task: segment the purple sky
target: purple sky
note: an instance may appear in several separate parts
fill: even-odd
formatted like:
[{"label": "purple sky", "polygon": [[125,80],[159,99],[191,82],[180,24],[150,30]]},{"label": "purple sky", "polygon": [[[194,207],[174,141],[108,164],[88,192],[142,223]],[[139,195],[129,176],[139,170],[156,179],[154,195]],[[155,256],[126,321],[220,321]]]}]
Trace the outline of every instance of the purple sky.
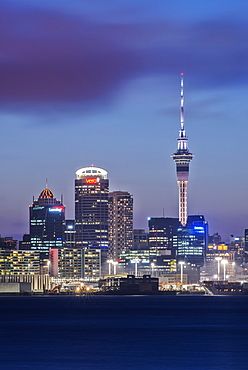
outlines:
[{"label": "purple sky", "polygon": [[130,191],[134,197],[134,227],[147,228],[147,216],[161,217],[164,209],[165,216],[178,217],[178,195],[174,164],[170,156],[176,149],[179,126],[180,72],[185,72],[185,122],[190,150],[196,155],[190,166],[189,199],[189,214],[204,214],[210,225],[210,233],[219,232],[227,241],[229,234],[241,235],[248,226],[248,121],[248,2],[241,0],[231,1],[167,0],[77,0],[65,1],[2,0],[0,4],[0,56],[1,188],[0,234],[19,237],[28,231],[28,207],[43,189],[48,178],[49,187],[58,199],[63,193],[67,218],[74,218],[74,173],[79,168],[93,164],[108,170],[111,190]]}]

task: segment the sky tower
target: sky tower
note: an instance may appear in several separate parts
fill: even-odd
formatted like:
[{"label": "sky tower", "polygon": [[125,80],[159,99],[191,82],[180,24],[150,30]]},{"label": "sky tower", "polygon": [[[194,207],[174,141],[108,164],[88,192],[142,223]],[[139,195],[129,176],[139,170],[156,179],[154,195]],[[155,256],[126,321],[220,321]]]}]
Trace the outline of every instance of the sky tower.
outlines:
[{"label": "sky tower", "polygon": [[193,158],[193,154],[189,152],[186,133],[184,125],[184,98],[183,73],[181,73],[181,96],[180,113],[180,117],[181,127],[179,132],[178,143],[178,148],[176,152],[171,155],[176,164],[177,181],[179,189],[179,219],[182,225],[185,226],[187,222],[187,191],[189,172],[189,166],[190,162]]}]

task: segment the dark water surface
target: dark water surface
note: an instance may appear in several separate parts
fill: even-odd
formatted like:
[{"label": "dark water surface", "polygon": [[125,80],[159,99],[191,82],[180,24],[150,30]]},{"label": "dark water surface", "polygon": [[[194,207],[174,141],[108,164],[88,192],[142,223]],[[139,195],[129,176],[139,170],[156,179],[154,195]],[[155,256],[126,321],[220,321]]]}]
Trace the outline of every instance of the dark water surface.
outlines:
[{"label": "dark water surface", "polygon": [[95,370],[106,369],[160,369],[177,370],[186,369],[233,370],[248,369],[248,296],[101,296],[50,296],[39,296],[35,297],[0,297],[0,315],[1,344],[0,369],[91,369]]}]

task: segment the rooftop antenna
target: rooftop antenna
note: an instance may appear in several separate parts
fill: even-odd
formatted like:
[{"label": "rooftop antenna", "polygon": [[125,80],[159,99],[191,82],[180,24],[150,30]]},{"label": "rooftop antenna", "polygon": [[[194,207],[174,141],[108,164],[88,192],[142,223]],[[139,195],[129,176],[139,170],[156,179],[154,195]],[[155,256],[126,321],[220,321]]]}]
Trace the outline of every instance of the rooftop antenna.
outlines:
[{"label": "rooftop antenna", "polygon": [[46,177],[46,189],[48,189],[48,179]]},{"label": "rooftop antenna", "polygon": [[181,130],[182,131],[184,131],[184,83],[183,76],[184,78],[184,73],[179,74],[181,75],[181,96],[180,113]]}]

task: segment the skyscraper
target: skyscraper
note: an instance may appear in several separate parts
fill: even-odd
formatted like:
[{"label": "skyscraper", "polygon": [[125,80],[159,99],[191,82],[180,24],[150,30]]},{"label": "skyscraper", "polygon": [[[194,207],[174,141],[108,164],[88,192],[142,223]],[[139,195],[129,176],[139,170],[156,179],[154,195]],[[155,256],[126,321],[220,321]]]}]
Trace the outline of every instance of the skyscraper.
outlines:
[{"label": "skyscraper", "polygon": [[75,232],[76,234],[75,227],[75,220],[65,220],[65,224],[64,239],[64,246],[67,248],[75,248]]},{"label": "skyscraper", "polygon": [[178,228],[180,225],[178,218],[152,217],[148,219],[149,235],[149,245],[150,249],[155,250],[169,250],[176,249],[177,245],[176,237]]},{"label": "skyscraper", "polygon": [[165,273],[175,271],[176,258],[177,244],[177,231],[180,223],[178,218],[155,218],[153,217],[148,219],[149,235],[149,242],[151,261],[153,263],[155,263],[155,269],[161,276]]},{"label": "skyscraper", "polygon": [[48,255],[49,249],[54,248],[60,248],[63,246],[64,232],[65,212],[65,208],[60,200],[57,200],[49,189],[44,189],[39,196],[38,200],[34,200],[32,205],[29,207],[30,211],[30,249],[37,250],[44,252]]},{"label": "skyscraper", "polygon": [[133,199],[131,194],[127,192],[121,191],[116,191],[109,193],[109,257],[116,261],[118,260],[121,253],[132,248],[133,240]]},{"label": "skyscraper", "polygon": [[248,229],[245,229],[244,233],[246,234],[244,234],[245,240],[245,261],[248,261]]},{"label": "skyscraper", "polygon": [[109,187],[108,172],[104,169],[91,166],[93,167],[83,167],[76,171],[75,190],[75,227],[76,231],[75,236],[75,247],[80,248],[85,247],[93,249],[97,249],[101,251],[101,258],[102,264],[106,261],[108,249],[108,203]]},{"label": "skyscraper", "polygon": [[189,172],[189,166],[190,162],[193,158],[193,154],[189,152],[186,133],[184,125],[184,93],[183,74],[181,74],[181,100],[180,119],[181,127],[179,132],[178,143],[178,148],[176,152],[172,156],[172,157],[176,164],[177,181],[179,189],[179,219],[182,225],[185,226],[187,222],[187,191]]},{"label": "skyscraper", "polygon": [[203,266],[205,261],[206,251],[208,244],[208,224],[205,220],[204,215],[193,215],[189,216],[188,215],[187,224],[185,227],[178,227],[178,251],[177,253],[178,261],[184,261],[189,263],[194,266],[201,267]]}]

